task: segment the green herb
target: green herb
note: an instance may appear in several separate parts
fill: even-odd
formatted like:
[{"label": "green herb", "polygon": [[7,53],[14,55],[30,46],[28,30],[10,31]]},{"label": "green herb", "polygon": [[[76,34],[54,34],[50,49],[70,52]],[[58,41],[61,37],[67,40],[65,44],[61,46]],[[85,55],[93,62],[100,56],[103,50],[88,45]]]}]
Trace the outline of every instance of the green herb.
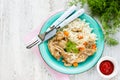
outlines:
[{"label": "green herb", "polygon": [[110,45],[117,45],[118,43],[119,42],[115,39],[111,37],[107,36],[106,37],[106,43]]},{"label": "green herb", "polygon": [[118,43],[118,41],[117,40],[113,38],[113,36],[117,31],[118,33],[118,29],[120,26],[120,0],[74,0],[68,3],[71,5],[75,5],[80,2],[83,4],[87,3],[88,4],[90,9],[93,16],[98,16],[99,19],[102,25],[105,37],[106,43],[110,45],[117,45]]},{"label": "green herb", "polygon": [[68,3],[70,5],[68,6],[76,5],[81,2],[83,3],[81,4],[85,4],[86,2],[86,0],[73,0]]},{"label": "green herb", "polygon": [[65,51],[66,50],[68,52],[78,53],[80,51],[76,48],[77,44],[69,40],[66,45]]}]

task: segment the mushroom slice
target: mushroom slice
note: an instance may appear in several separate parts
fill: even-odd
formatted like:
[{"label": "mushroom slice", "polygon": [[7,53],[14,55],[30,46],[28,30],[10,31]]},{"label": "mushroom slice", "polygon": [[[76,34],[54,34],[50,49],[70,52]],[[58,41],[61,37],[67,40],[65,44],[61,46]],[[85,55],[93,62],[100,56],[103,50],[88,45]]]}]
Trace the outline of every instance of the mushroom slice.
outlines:
[{"label": "mushroom slice", "polygon": [[60,31],[56,33],[56,40],[61,40],[65,38],[64,34],[62,33],[64,32],[60,32]]},{"label": "mushroom slice", "polygon": [[[76,59],[77,55],[74,53],[64,53],[63,55],[62,53],[63,59],[64,60],[68,63],[72,64]],[[75,55],[74,56],[74,54],[75,54]]]},{"label": "mushroom slice", "polygon": [[90,56],[94,54],[95,50],[91,49],[85,49],[82,53],[87,55]]},{"label": "mushroom slice", "polygon": [[59,60],[61,56],[59,51],[54,47],[50,47],[49,49],[52,55],[58,60]]},{"label": "mushroom slice", "polygon": [[84,54],[80,54],[76,60],[73,62],[79,62],[77,63],[84,62],[88,57],[88,55]]},{"label": "mushroom slice", "polygon": [[65,66],[72,66],[72,64],[68,63],[64,63]]},{"label": "mushroom slice", "polygon": [[54,45],[55,49],[59,51],[61,53],[65,52],[63,51],[65,50],[61,47],[57,45]]},{"label": "mushroom slice", "polygon": [[88,41],[88,42],[85,47],[90,49],[91,47],[92,49],[92,45],[95,44],[94,41]]},{"label": "mushroom slice", "polygon": [[62,40],[58,42],[58,45],[64,49],[65,47],[66,49],[66,45],[67,41],[63,40]]},{"label": "mushroom slice", "polygon": [[49,49],[52,55],[58,60],[59,60],[61,56],[60,51],[56,49],[56,48],[53,44],[53,42],[54,44],[53,39],[49,41],[48,44]]},{"label": "mushroom slice", "polygon": [[63,63],[64,61],[64,65],[67,66],[72,66],[72,64],[67,62],[68,61],[62,60]]}]

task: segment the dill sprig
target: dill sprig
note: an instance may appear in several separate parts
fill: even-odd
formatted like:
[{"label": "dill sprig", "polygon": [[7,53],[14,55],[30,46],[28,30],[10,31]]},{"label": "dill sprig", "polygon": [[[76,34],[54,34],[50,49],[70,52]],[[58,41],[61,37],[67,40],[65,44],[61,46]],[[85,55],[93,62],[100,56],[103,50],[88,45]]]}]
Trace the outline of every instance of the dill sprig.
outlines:
[{"label": "dill sprig", "polygon": [[115,33],[119,31],[118,28],[119,30],[120,24],[120,0],[72,0],[70,3],[69,1],[69,5],[75,5],[79,3],[83,3],[81,4],[85,5],[83,4],[87,3],[90,9],[93,16],[97,16],[99,17],[99,21],[101,22],[103,29],[105,37],[105,40],[107,44],[112,45],[117,45],[119,42],[115,39],[113,37]]}]

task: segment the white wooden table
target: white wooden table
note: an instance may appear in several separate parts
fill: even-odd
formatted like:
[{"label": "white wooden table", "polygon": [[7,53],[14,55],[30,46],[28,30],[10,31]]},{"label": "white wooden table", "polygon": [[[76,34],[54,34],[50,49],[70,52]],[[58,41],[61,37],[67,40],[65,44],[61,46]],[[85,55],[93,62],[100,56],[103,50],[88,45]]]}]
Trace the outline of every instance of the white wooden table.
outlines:
[{"label": "white wooden table", "polygon": [[[29,50],[26,49],[22,39],[28,33],[37,27],[43,19],[53,11],[59,9],[66,7],[68,0],[0,0],[0,80],[56,80],[48,72],[46,68],[41,64],[35,54],[34,54]],[[95,67],[90,70],[84,73],[76,75],[71,76],[70,79],[71,80],[106,80],[102,78],[98,74],[96,70],[96,67]],[[103,51],[103,56],[110,56],[114,57],[118,62],[120,66],[120,44],[114,47],[105,46],[104,53]],[[120,71],[117,72],[119,72],[117,76],[110,80],[120,80]],[[116,33],[118,34],[115,36],[120,42],[120,33]]]}]

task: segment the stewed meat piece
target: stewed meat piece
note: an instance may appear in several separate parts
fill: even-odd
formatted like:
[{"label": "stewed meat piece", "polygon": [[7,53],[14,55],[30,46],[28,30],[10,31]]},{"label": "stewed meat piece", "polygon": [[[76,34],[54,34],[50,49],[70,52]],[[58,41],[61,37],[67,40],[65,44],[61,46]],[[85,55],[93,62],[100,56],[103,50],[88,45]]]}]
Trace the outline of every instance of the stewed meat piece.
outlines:
[{"label": "stewed meat piece", "polygon": [[79,54],[78,58],[73,62],[81,63],[79,62],[84,62],[88,57],[88,55],[81,53],[83,54]]}]

